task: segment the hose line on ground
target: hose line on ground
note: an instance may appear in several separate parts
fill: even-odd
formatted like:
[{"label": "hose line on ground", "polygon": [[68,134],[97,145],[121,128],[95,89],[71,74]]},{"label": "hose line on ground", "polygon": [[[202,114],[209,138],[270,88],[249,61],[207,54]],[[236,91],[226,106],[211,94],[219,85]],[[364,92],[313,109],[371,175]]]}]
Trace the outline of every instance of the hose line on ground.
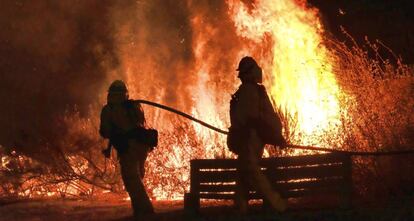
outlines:
[{"label": "hose line on ground", "polygon": [[[375,156],[394,155],[413,154],[414,150],[402,150],[396,151],[378,152],[374,152],[352,151],[338,150],[332,149],[319,147],[309,146],[305,146],[290,144],[288,144],[287,147],[297,149],[317,151],[322,151],[334,153],[338,153],[351,155],[358,156]],[[228,135],[228,131],[223,130],[218,128],[198,119],[197,119],[190,115],[176,109],[157,103],[145,100],[133,100],[137,103],[141,104],[145,104],[166,110],[181,116],[198,123],[205,127],[222,134]]]}]

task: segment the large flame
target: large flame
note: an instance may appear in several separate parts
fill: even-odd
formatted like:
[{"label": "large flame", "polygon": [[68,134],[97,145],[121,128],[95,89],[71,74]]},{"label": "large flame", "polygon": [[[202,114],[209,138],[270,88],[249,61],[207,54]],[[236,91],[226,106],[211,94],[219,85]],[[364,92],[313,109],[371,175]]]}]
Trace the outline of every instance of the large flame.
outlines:
[{"label": "large flame", "polygon": [[240,36],[253,41],[259,45],[266,40],[271,40],[271,46],[267,49],[272,52],[268,58],[259,56],[259,59],[267,59],[261,64],[265,67],[267,79],[265,83],[268,87],[271,95],[285,116],[295,116],[296,124],[291,124],[289,129],[295,132],[291,138],[293,142],[304,144],[312,144],[323,145],[318,137],[326,135],[327,130],[331,134],[337,132],[339,122],[340,108],[338,100],[339,90],[331,65],[334,58],[322,43],[323,30],[316,9],[305,8],[305,2],[286,0],[276,1],[264,0],[255,4],[254,8],[250,9],[238,1],[229,1],[230,13],[236,25],[237,32]]},{"label": "large flame", "polygon": [[[334,40],[330,41],[329,49],[324,43],[325,34],[316,9],[308,7],[306,0],[257,0],[189,1],[165,1],[166,7],[160,9],[156,1],[137,1],[138,8],[115,11],[111,18],[114,22],[114,42],[119,68],[110,73],[106,83],[122,76],[126,78],[131,99],[146,99],[176,108],[223,129],[229,128],[229,103],[231,96],[240,84],[235,70],[238,62],[245,55],[253,56],[264,70],[264,83],[270,96],[283,119],[285,136],[293,144],[313,145],[329,147],[333,144],[347,148],[383,146],[384,137],[390,137],[388,143],[392,143],[404,133],[412,111],[403,99],[395,99],[395,94],[403,97],[411,92],[410,81],[401,84],[397,78],[393,87],[388,86],[390,82],[378,84],[372,76],[372,66],[376,67],[380,74],[394,73],[392,69],[382,71],[383,65],[369,59],[364,51],[358,48],[350,50],[344,45]],[[69,147],[57,153],[63,165],[52,171],[50,167],[27,156],[0,146],[0,173],[8,175],[0,193],[29,197],[46,196],[86,196],[122,190],[116,157],[107,161],[99,154],[104,143],[99,137],[97,129],[99,122],[98,108],[91,107],[90,118],[84,118],[78,113],[65,115],[64,121],[68,128],[60,146]],[[144,106],[148,126],[158,129],[160,133],[159,145],[148,157],[144,182],[152,199],[182,199],[189,186],[190,160],[197,158],[227,158],[235,157],[228,150],[225,143],[226,137],[199,125],[166,112]],[[384,115],[364,120],[373,112],[359,113],[365,109],[372,109]],[[366,87],[371,95],[364,107],[361,97],[366,98],[366,90],[356,91]],[[279,152],[285,155],[298,155],[304,152],[288,150]],[[335,70],[341,83],[341,89],[347,91],[351,97],[340,90],[335,77]],[[376,132],[373,139],[368,137],[364,130],[354,130],[367,127],[370,134]],[[389,136],[382,126],[395,131],[396,136]],[[376,102],[383,94],[392,95],[386,98],[387,102]],[[104,84],[101,99],[103,104],[108,84]],[[392,100],[399,100],[385,110],[384,105]],[[394,122],[396,111],[401,111],[400,117]],[[398,88],[403,94],[385,88]],[[265,151],[265,157],[276,152]],[[101,187],[103,191],[95,191],[95,186]],[[164,10],[169,6],[174,6],[173,10]],[[377,94],[376,88],[380,88],[382,92]],[[384,67],[391,67],[387,61]],[[401,71],[409,71],[404,66]],[[394,126],[389,127],[391,120]]]},{"label": "large flame", "polygon": [[[220,18],[212,17],[209,4],[190,0],[187,6],[191,12],[189,16],[190,39],[178,39],[179,31],[159,30],[168,40],[158,42],[152,38],[150,30],[158,28],[139,23],[139,32],[128,23],[118,27],[117,45],[120,62],[120,72],[125,73],[131,98],[147,99],[174,107],[223,129],[229,128],[229,102],[239,83],[235,69],[238,62],[243,56],[249,55],[254,57],[264,70],[264,83],[277,108],[290,120],[285,121],[285,128],[290,130],[289,139],[296,144],[308,144],[327,145],[321,137],[337,132],[340,108],[337,98],[340,92],[332,70],[333,57],[325,47],[322,39],[323,31],[316,10],[305,7],[305,2],[296,0],[283,0],[275,1],[267,0],[257,1],[249,6],[239,1],[228,0],[223,8],[215,9]],[[147,161],[146,185],[153,199],[181,199],[189,187],[189,163],[192,158],[218,158],[233,157],[226,147],[225,141],[226,137],[209,130],[199,125],[158,110],[144,107],[148,125],[157,128],[160,132],[159,146],[151,153]],[[79,159],[69,157],[68,162],[75,166],[74,173],[84,174],[89,164]],[[169,50],[169,44],[178,43],[179,54]],[[176,55],[191,54],[191,56],[180,57]],[[2,168],[6,163],[6,159],[2,159]]]},{"label": "large flame", "polygon": [[[171,85],[165,85],[159,77],[164,70],[155,63],[151,56],[143,58],[139,55],[123,53],[123,65],[128,74],[128,83],[132,87],[131,96],[146,98],[176,107],[212,124],[225,129],[229,126],[229,105],[230,95],[237,89],[238,81],[235,69],[238,61],[244,56],[250,55],[256,58],[264,70],[265,84],[272,99],[285,116],[296,121],[287,125],[292,132],[289,136],[290,141],[297,144],[309,144],[326,145],[321,137],[326,136],[326,132],[336,133],[340,109],[337,98],[339,91],[332,69],[330,54],[323,44],[322,37],[323,31],[316,10],[305,7],[303,2],[288,0],[275,1],[265,0],[256,2],[250,9],[243,2],[228,0],[226,15],[231,18],[227,23],[207,18],[208,12],[190,4],[188,5],[193,11],[190,23],[192,32],[191,46],[194,60],[190,65],[177,59],[173,73],[167,77],[171,80],[180,79],[171,91]],[[155,198],[181,198],[188,187],[189,160],[195,158],[232,157],[225,144],[225,137],[193,123],[188,123],[186,127],[181,126],[187,122],[178,120],[174,116],[146,109],[153,126],[164,132],[160,146],[148,159],[150,171],[146,182]],[[142,51],[150,53],[151,49],[144,45],[137,47]],[[135,50],[130,45],[126,45],[124,51]],[[152,81],[152,85],[142,85],[142,81]],[[146,70],[147,78],[137,73]],[[153,93],[154,85],[158,86],[157,93]],[[169,142],[165,141],[166,137],[170,137]],[[162,56],[169,53],[163,51]],[[185,38],[180,43],[186,43]],[[135,85],[142,90],[136,90]],[[164,169],[159,167],[161,162]]]}]

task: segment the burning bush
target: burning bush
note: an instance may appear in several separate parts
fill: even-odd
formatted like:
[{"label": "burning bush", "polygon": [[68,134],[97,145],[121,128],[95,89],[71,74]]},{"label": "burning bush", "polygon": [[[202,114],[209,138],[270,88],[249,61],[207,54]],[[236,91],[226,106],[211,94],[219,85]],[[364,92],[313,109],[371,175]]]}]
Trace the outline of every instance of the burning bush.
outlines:
[{"label": "burning bush", "polygon": [[[343,112],[341,119],[343,133],[339,134],[343,141],[342,148],[358,151],[385,151],[411,149],[414,145],[413,135],[414,115],[413,109],[414,103],[413,95],[414,75],[407,65],[388,48],[379,41],[372,43],[366,38],[366,45],[360,46],[344,31],[351,42],[351,47],[339,41],[329,40],[329,46],[338,58],[335,68],[341,89],[349,95],[341,98],[342,105],[347,110]],[[375,158],[359,157],[354,157],[354,175],[358,192],[373,199],[380,195],[382,200],[395,196],[402,196],[412,191],[413,177],[410,172],[413,167],[413,156],[388,156]],[[388,57],[394,60],[383,58],[378,52],[380,46],[389,52]]]},{"label": "burning bush", "polygon": [[61,141],[61,145],[51,148],[49,152],[45,152],[42,157],[35,158],[1,146],[0,156],[2,161],[0,172],[2,174],[0,182],[2,188],[1,193],[6,196],[31,197],[57,196],[66,197],[93,196],[96,192],[100,193],[104,190],[112,190],[118,192],[122,189],[122,183],[120,183],[120,177],[116,162],[103,160],[100,152],[103,142],[99,139],[96,127],[97,121],[93,122],[89,119],[82,118],[77,114],[65,116],[63,122],[71,125]]}]

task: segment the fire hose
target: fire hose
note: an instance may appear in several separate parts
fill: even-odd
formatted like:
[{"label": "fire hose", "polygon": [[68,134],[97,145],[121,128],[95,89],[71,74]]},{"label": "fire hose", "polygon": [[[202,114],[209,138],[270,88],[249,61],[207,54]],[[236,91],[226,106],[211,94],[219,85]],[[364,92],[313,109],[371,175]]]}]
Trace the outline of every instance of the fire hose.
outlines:
[{"label": "fire hose", "polygon": [[[316,151],[323,151],[327,152],[344,154],[356,156],[377,156],[392,155],[396,155],[413,154],[414,150],[408,150],[386,151],[371,152],[359,151],[354,151],[338,150],[320,147],[310,146],[304,146],[291,144],[287,144],[286,147],[296,149]],[[176,109],[157,103],[145,100],[134,100],[134,103],[145,104],[159,108],[176,114],[186,118],[199,124],[212,130],[225,135],[228,135],[229,132],[216,127],[211,125],[192,116]]]}]

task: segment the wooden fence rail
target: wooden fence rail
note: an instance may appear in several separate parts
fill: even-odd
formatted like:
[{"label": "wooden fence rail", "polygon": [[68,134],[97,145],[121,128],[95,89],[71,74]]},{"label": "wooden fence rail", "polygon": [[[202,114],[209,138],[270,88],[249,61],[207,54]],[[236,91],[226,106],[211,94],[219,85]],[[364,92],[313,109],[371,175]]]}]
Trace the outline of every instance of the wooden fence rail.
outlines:
[{"label": "wooden fence rail", "polygon": [[[314,195],[333,195],[338,196],[341,200],[341,207],[349,207],[351,204],[352,180],[351,175],[351,160],[349,155],[334,153],[324,154],[300,156],[270,158],[262,159],[260,163],[262,170],[267,176],[274,188],[285,198],[296,198]],[[234,199],[235,183],[238,176],[237,167],[237,163],[235,159],[196,159],[191,161],[191,170],[190,175],[191,181],[190,192],[185,194],[185,200],[184,204],[187,211],[197,211],[200,206],[200,199]],[[250,199],[261,199],[262,197],[252,189],[250,195]]]}]

